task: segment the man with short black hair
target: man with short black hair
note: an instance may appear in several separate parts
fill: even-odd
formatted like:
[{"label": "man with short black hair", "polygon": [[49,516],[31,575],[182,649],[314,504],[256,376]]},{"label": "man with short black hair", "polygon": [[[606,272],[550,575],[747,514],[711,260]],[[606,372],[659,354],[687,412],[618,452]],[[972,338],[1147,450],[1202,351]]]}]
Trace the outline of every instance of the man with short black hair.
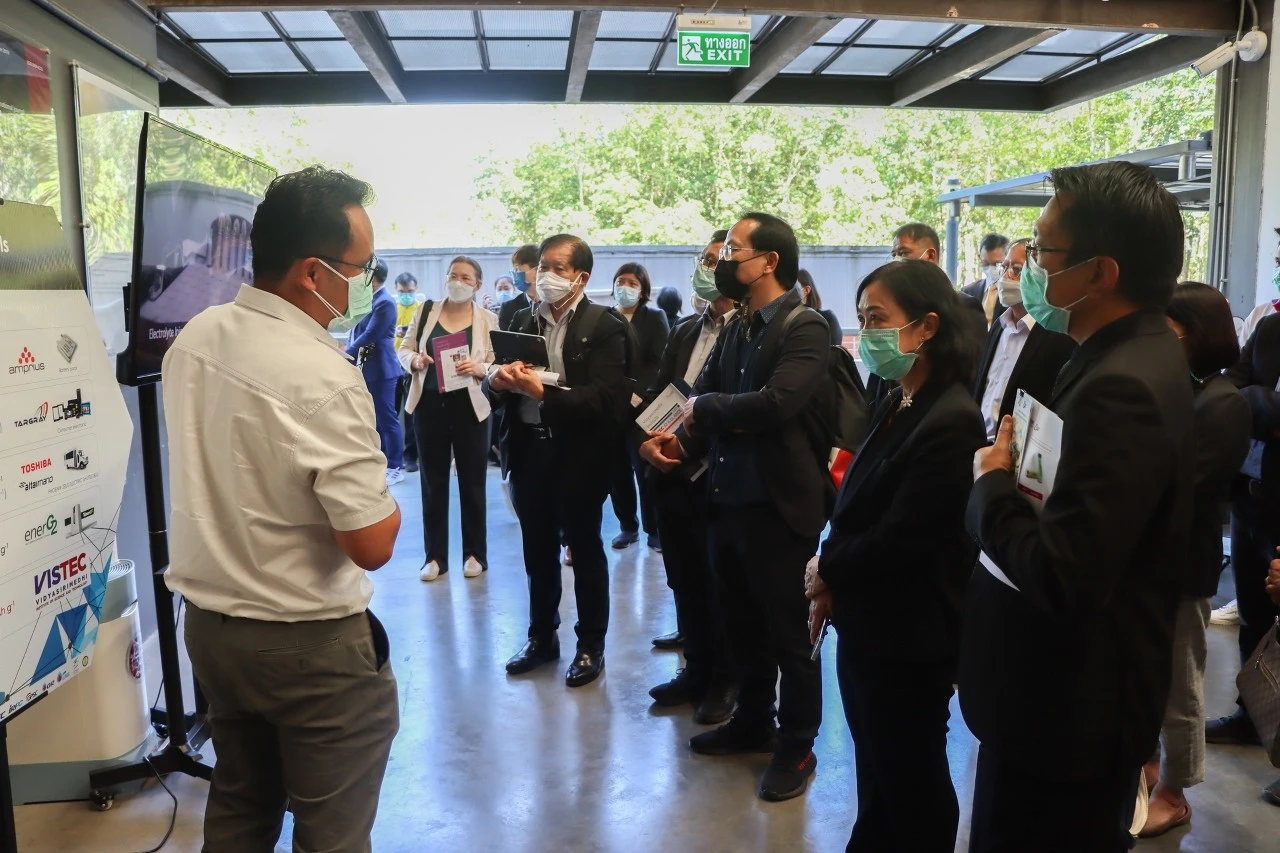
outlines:
[{"label": "man with short black hair", "polygon": [[530,307],[531,303],[539,299],[536,284],[537,271],[539,260],[539,247],[534,244],[526,244],[517,248],[513,253],[511,261],[513,270],[511,276],[516,292],[515,296],[499,307],[499,328],[503,331],[509,331],[514,318],[519,311]]},{"label": "man with short black hair", "polygon": [[[1043,404],[1062,418],[1061,439],[1048,445],[1057,462],[1052,487],[1039,513],[1020,490],[1011,455],[1013,418],[1004,417],[994,446],[978,452],[967,525],[986,555],[970,582],[960,655],[960,702],[967,724],[980,741],[970,851],[1107,852],[1129,850],[1139,773],[1156,748],[1171,681],[1174,625],[1189,549],[1195,456],[1192,397],[1185,354],[1163,315],[1183,264],[1184,230],[1178,203],[1149,169],[1122,161],[1053,171],[1054,195],[1038,219],[1021,284],[1021,300],[1041,328],[1070,335],[1078,345]],[[1069,819],[1045,820],[1046,791],[1056,812]],[[1053,758],[1044,755],[1045,732],[1053,732]]]},{"label": "man with short black hair", "polygon": [[372,404],[362,376],[329,332],[346,331],[370,308],[375,260],[369,185],[339,172],[313,167],[275,179],[257,209],[252,228],[254,286],[242,286],[233,303],[202,311],[183,329],[164,359],[165,411],[170,443],[172,562],[165,576],[170,589],[186,598],[186,645],[196,677],[204,690],[216,756],[204,819],[204,849],[219,851],[272,850],[278,840],[286,807],[294,814],[293,845],[300,850],[368,851],[382,780],[399,720],[396,683],[390,667],[387,635],[367,607],[373,590],[367,574],[390,561],[401,515],[388,490]]},{"label": "man with short black hair", "polygon": [[940,239],[935,229],[926,224],[916,222],[902,226],[894,233],[890,260],[923,259],[940,266]]},{"label": "man with short black hair", "polygon": [[1010,242],[1008,238],[996,233],[987,233],[980,242],[980,263],[984,277],[960,289],[963,293],[981,302],[989,325],[999,313],[996,285],[1005,272],[1003,266]]},{"label": "man with short black hair", "polygon": [[[676,433],[653,436],[642,448],[642,456],[664,472],[675,471],[682,460],[709,457],[710,553],[740,683],[737,710],[727,724],[690,740],[694,752],[711,755],[772,751],[773,758],[761,781],[757,795],[772,802],[802,796],[817,766],[812,748],[822,717],[822,684],[819,663],[811,660],[804,576],[836,494],[827,467],[833,437],[822,422],[830,348],[828,323],[819,313],[803,308],[797,284],[800,250],[793,229],[781,219],[765,213],[748,213],[729,230],[714,274],[718,293],[738,302],[744,311],[724,330],[687,403],[688,418]],[[782,700],[774,715],[780,669]]]},{"label": "man with short black hair", "polygon": [[361,369],[374,404],[380,447],[388,462],[386,475],[389,486],[403,481],[404,449],[405,441],[396,401],[396,388],[403,372],[396,357],[395,339],[396,335],[397,305],[384,288],[388,272],[385,262],[378,260],[372,276],[373,299],[371,312],[356,323],[350,334],[346,350]]},{"label": "man with short black hair", "polygon": [[[594,263],[590,246],[575,236],[563,234],[548,238],[539,249],[536,308],[523,310],[514,317],[511,331],[545,336],[550,365],[506,364],[491,373],[485,384],[504,415],[500,443],[503,474],[509,472],[514,506],[520,522],[525,566],[529,578],[530,620],[526,644],[505,666],[510,675],[522,674],[559,659],[559,606],[562,594],[560,552],[561,531],[572,552],[578,612],[577,652],[565,678],[568,686],[577,688],[593,681],[603,672],[605,639],[609,616],[609,570],[601,538],[602,506],[608,495],[621,422],[632,392],[626,376],[626,321],[584,298]],[[542,379],[539,368],[559,376],[555,385]]]}]

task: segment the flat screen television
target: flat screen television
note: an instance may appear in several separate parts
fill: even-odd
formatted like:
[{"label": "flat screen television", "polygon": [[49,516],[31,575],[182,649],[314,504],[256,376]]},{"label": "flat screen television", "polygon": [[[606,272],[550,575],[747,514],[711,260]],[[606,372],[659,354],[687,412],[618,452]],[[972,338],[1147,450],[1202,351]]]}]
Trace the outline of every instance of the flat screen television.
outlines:
[{"label": "flat screen television", "polygon": [[276,172],[270,167],[148,114],[141,133],[132,278],[125,295],[128,348],[117,357],[117,380],[131,386],[159,381],[162,359],[181,329],[204,309],[233,301],[241,283],[253,283],[250,232],[254,214]]}]

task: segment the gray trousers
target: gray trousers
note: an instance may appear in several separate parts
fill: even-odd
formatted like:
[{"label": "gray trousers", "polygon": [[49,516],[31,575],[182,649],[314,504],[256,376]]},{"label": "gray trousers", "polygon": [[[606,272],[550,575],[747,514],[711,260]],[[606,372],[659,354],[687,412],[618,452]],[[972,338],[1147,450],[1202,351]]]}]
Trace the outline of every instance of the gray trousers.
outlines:
[{"label": "gray trousers", "polygon": [[371,850],[370,836],[392,741],[399,727],[397,685],[388,660],[387,634],[370,612],[335,620],[287,623],[235,618],[200,609],[189,603],[184,636],[195,674],[207,699],[216,760],[206,809],[203,853],[271,853],[280,835],[286,805],[294,814],[293,850],[297,853],[363,853]]},{"label": "gray trousers", "polygon": [[1163,753],[1160,774],[1160,783],[1168,787],[1189,788],[1203,781],[1205,770],[1205,737],[1204,680],[1207,652],[1206,632],[1211,611],[1210,601],[1206,598],[1183,597],[1179,603],[1172,650],[1172,682],[1160,739]]}]

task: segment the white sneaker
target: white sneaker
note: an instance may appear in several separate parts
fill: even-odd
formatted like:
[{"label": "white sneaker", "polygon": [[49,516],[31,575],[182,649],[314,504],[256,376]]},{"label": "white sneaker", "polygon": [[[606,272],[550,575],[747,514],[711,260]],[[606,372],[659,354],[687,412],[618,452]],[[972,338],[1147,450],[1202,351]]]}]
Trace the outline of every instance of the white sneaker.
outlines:
[{"label": "white sneaker", "polygon": [[404,473],[398,469],[387,469],[386,474],[387,486],[393,486],[398,484],[404,480]]},{"label": "white sneaker", "polygon": [[436,580],[440,575],[440,567],[436,561],[429,561],[420,571],[420,580],[424,582],[430,582]]},{"label": "white sneaker", "polygon": [[1232,625],[1240,623],[1240,619],[1237,600],[1234,599],[1221,607],[1213,610],[1210,619],[1210,623],[1217,625]]},{"label": "white sneaker", "polygon": [[464,577],[469,579],[477,577],[483,573],[484,567],[473,557],[468,557],[464,565],[464,569],[463,573]]}]

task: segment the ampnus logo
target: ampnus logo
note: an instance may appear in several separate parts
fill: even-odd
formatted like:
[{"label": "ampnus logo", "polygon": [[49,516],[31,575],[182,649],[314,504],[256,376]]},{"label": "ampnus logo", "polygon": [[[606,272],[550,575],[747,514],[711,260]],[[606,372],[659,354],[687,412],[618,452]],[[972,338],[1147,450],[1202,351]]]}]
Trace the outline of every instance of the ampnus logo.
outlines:
[{"label": "ampnus logo", "polygon": [[25,346],[20,354],[16,365],[9,367],[8,371],[10,375],[26,374],[36,371],[42,371],[46,368],[44,362],[38,362],[33,353]]}]

